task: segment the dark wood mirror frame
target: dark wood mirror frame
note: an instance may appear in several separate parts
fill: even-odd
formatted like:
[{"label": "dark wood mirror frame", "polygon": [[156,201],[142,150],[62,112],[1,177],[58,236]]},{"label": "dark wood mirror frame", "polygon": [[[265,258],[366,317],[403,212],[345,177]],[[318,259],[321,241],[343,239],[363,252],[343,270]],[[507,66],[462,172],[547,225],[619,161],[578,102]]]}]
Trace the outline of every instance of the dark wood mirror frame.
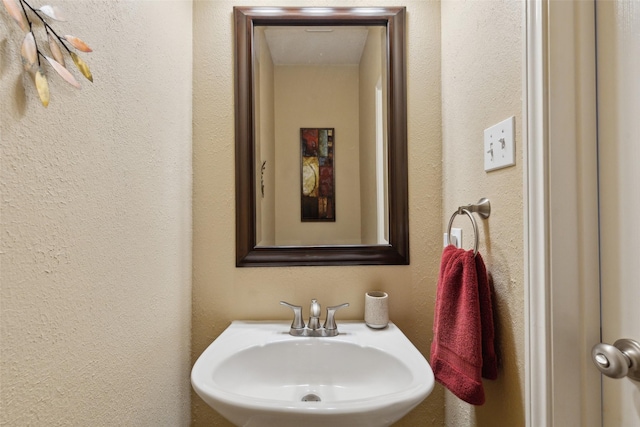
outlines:
[{"label": "dark wood mirror frame", "polygon": [[[235,122],[236,156],[236,266],[301,266],[326,265],[409,265],[408,175],[407,166],[407,122],[405,48],[405,7],[367,8],[284,8],[262,7],[234,7],[235,31]],[[364,25],[381,25],[387,28],[388,122],[388,133],[389,245],[285,246],[256,246],[256,188],[254,155],[254,87],[253,78],[254,28],[258,25]]]}]

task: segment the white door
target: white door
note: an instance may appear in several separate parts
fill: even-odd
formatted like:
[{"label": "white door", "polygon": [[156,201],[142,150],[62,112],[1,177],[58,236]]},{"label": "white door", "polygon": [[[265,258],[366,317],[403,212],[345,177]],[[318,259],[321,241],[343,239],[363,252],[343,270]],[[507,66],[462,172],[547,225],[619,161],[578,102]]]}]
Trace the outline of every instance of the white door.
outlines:
[{"label": "white door", "polygon": [[[623,337],[640,343],[640,0],[596,0],[598,108],[599,181],[601,272],[602,343],[612,344]],[[603,397],[603,427],[640,427],[640,381],[633,381],[627,377],[615,379],[603,375],[602,383]]]}]

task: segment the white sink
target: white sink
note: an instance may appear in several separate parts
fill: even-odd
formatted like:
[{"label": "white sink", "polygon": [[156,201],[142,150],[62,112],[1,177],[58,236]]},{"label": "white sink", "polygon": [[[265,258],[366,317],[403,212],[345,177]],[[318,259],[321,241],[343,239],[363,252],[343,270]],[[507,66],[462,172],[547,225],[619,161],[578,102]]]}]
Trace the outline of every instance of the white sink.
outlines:
[{"label": "white sink", "polygon": [[200,356],[192,369],[191,380],[194,389],[203,400],[235,425],[247,427],[329,426],[333,427],[388,426],[401,418],[428,396],[434,385],[433,373],[427,361],[399,329],[393,324],[382,330],[369,329],[363,322],[339,322],[340,335],[331,338],[309,337],[295,337],[288,335],[290,323],[285,321],[257,322],[234,321]]}]

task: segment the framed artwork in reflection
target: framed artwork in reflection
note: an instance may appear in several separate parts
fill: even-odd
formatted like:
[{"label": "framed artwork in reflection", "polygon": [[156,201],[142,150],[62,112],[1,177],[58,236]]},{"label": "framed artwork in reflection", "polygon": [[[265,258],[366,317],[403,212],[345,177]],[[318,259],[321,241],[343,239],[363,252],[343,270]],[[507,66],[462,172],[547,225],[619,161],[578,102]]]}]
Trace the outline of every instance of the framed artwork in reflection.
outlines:
[{"label": "framed artwork in reflection", "polygon": [[335,175],[334,162],[335,128],[300,128],[301,169],[301,221],[305,222],[316,221],[324,221],[335,222]]}]

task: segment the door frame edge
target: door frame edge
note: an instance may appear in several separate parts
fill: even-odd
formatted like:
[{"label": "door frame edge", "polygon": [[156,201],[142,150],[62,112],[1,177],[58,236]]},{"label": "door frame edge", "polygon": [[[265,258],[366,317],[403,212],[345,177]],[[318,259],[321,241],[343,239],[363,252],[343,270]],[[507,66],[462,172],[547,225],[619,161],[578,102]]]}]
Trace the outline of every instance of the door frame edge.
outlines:
[{"label": "door frame edge", "polygon": [[556,2],[549,0],[524,1],[523,26],[524,31],[523,104],[524,165],[525,307],[525,409],[526,425],[532,427],[562,425],[601,426],[601,399],[600,376],[590,362],[590,348],[600,337],[599,301],[596,94],[595,71],[595,21],[594,2]]},{"label": "door frame edge", "polygon": [[[526,425],[532,427],[550,425],[551,410],[550,403],[551,382],[548,338],[550,327],[547,298],[549,292],[548,288],[549,252],[547,247],[548,237],[548,218],[547,185],[548,167],[547,156],[548,126],[545,114],[547,108],[546,73],[547,54],[546,49],[546,1],[528,1],[523,3],[524,36],[523,97],[523,135],[525,135],[523,148],[524,200],[524,214],[525,314],[525,407]],[[532,286],[540,282],[545,286]]]}]

